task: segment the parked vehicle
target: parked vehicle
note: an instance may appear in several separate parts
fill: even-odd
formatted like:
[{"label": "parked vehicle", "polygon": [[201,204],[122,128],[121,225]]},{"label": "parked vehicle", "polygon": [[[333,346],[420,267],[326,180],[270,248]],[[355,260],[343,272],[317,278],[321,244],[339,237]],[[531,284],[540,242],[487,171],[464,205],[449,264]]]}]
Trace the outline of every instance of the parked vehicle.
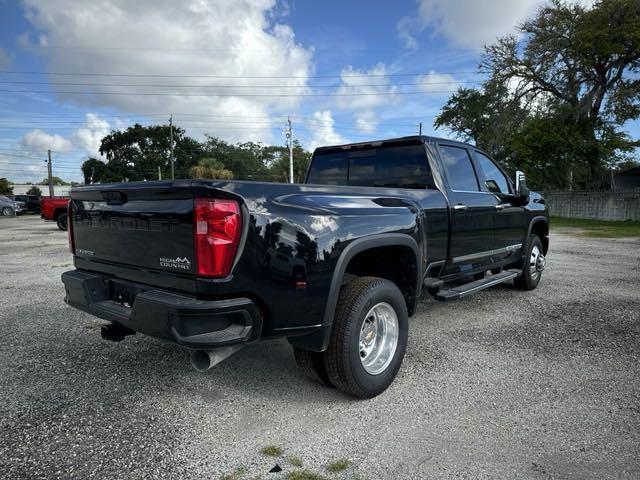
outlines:
[{"label": "parked vehicle", "polygon": [[14,200],[22,202],[26,204],[26,208],[27,212],[32,213],[40,213],[41,209],[40,205],[41,201],[41,197],[34,195],[18,194],[20,195],[14,195]]},{"label": "parked vehicle", "polygon": [[65,231],[67,230],[67,208],[69,201],[69,197],[42,197],[40,204],[41,214],[41,218],[45,220],[55,221],[59,229]]},{"label": "parked vehicle", "polygon": [[548,215],[542,196],[527,189],[523,175],[518,172],[513,183],[487,154],[473,146],[444,139],[414,136],[375,142],[318,148],[314,153],[304,185],[236,181],[182,180],[81,186],[71,189],[70,245],[76,269],[63,274],[67,304],[112,322],[101,329],[103,338],[119,341],[136,331],[192,348],[192,365],[203,372],[248,343],[266,338],[287,337],[297,362],[309,376],[355,396],[365,398],[379,394],[391,384],[401,365],[407,345],[408,323],[423,289],[443,301],[457,299],[512,279],[516,288],[532,291],[540,283],[548,247]]},{"label": "parked vehicle", "polygon": [[12,199],[2,195],[0,195],[0,214],[4,216],[22,215],[26,210],[26,206],[23,202],[17,201],[12,200]]}]

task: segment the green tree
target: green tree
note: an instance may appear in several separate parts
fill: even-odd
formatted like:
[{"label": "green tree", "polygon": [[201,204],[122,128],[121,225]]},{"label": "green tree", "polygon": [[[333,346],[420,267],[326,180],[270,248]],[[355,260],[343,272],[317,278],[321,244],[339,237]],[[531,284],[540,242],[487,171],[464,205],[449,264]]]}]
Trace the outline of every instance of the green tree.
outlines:
[{"label": "green tree", "polygon": [[[269,160],[268,162],[269,168],[269,181],[280,182],[288,182],[289,178],[289,148],[285,146],[274,146],[266,148]],[[293,147],[294,183],[300,183],[304,182],[311,157],[311,153],[305,150],[297,140],[294,140]]]},{"label": "green tree", "polygon": [[489,79],[484,85],[482,90],[461,88],[449,98],[434,122],[435,128],[447,128],[466,141],[471,141],[507,166],[511,156],[506,146],[509,142],[511,133],[517,130],[526,119],[529,113],[518,101],[510,97],[507,85]]},{"label": "green tree", "polygon": [[[105,173],[104,181],[149,180],[157,179],[159,166],[164,178],[170,177],[171,168],[170,153],[170,128],[166,125],[160,125],[144,126],[136,124],[123,131],[113,131],[102,139],[99,152],[105,156],[109,167]],[[203,156],[202,147],[199,142],[185,136],[184,130],[179,127],[173,127],[173,132],[175,167],[175,173],[178,178],[188,176],[189,169]]]},{"label": "green tree", "polygon": [[199,160],[197,165],[191,167],[190,174],[192,178],[213,179],[227,179],[225,180],[233,179],[233,172],[224,168],[224,164],[221,162],[213,158],[203,158]]},{"label": "green tree", "polygon": [[[211,178],[287,182],[289,169],[289,150],[283,146],[268,146],[255,142],[231,144],[221,139],[206,134],[204,143],[184,135],[184,129],[174,127],[175,178]],[[137,124],[122,131],[113,131],[102,139],[100,151],[107,159],[107,163],[91,158],[87,159],[81,167],[85,182],[115,182],[131,180],[152,180],[157,178],[159,166],[161,170],[163,178],[170,178],[170,159],[169,130],[167,126],[153,126],[145,127]],[[311,154],[303,149],[299,142],[294,141],[294,178],[298,183],[304,180]]]},{"label": "green tree", "polygon": [[[619,155],[640,145],[620,130],[625,121],[640,118],[640,81],[636,78],[640,70],[640,3],[636,0],[599,0],[589,9],[577,4],[554,0],[518,28],[518,35],[508,36],[485,48],[480,68],[489,78],[480,90],[460,90],[449,99],[435,123],[435,127],[445,127],[462,137],[471,138],[509,165],[526,165],[541,172],[545,167],[571,173],[581,187],[601,187],[608,177],[602,174],[619,160]],[[514,149],[497,152],[496,142]],[[539,138],[544,134],[552,138]]]},{"label": "green tree", "polygon": [[[68,185],[70,184],[59,177],[55,176],[52,176],[52,184],[54,185],[58,185],[65,186],[63,185]],[[39,182],[39,185],[48,185],[49,183],[48,178],[46,178]]]},{"label": "green tree", "polygon": [[205,156],[215,158],[222,163],[225,169],[233,172],[233,178],[241,180],[262,180],[267,178],[268,174],[266,164],[267,160],[265,146],[259,143],[252,142],[248,142],[232,145],[218,138],[207,135],[206,140],[202,147]]},{"label": "green tree", "polygon": [[13,188],[11,184],[6,178],[2,177],[1,179],[0,177],[0,195],[12,195],[13,193]]},{"label": "green tree", "polygon": [[107,179],[110,175],[108,173],[108,166],[103,162],[95,158],[91,157],[82,163],[81,169],[83,174],[85,184],[98,183],[102,183],[108,181]]},{"label": "green tree", "polygon": [[42,192],[40,188],[38,186],[34,185],[33,185],[27,190],[26,194],[29,195],[34,195],[40,197],[42,196]]}]

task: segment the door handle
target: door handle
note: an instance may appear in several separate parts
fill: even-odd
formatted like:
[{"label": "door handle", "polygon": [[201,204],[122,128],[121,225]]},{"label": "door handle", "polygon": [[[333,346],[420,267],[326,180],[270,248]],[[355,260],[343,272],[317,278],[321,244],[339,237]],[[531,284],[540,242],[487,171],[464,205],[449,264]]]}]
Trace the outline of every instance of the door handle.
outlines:
[{"label": "door handle", "polygon": [[462,204],[456,204],[458,205],[454,205],[453,208],[456,211],[466,211],[468,207],[466,205]]},{"label": "door handle", "polygon": [[498,204],[494,207],[498,210],[503,210],[505,207],[505,205],[503,204]]}]

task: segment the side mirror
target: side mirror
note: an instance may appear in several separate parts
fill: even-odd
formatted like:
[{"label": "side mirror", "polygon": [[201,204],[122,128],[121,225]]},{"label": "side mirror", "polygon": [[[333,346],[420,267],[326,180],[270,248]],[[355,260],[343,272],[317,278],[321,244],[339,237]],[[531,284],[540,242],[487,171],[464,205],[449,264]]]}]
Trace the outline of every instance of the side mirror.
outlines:
[{"label": "side mirror", "polygon": [[530,191],[526,184],[526,180],[525,175],[522,171],[516,171],[515,178],[515,183],[516,195],[520,197],[524,202],[528,201],[530,193]]}]

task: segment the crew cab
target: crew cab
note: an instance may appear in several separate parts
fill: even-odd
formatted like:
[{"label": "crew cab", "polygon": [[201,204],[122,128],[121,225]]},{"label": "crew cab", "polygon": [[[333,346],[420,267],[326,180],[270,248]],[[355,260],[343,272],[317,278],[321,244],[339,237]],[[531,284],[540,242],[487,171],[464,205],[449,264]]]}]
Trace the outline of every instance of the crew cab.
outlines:
[{"label": "crew cab", "polygon": [[192,350],[192,365],[202,372],[246,345],[266,338],[287,337],[297,363],[310,377],[357,397],[368,398],[383,392],[393,381],[401,365],[407,345],[408,322],[423,291],[449,302],[504,282],[512,282],[516,289],[533,290],[541,280],[548,248],[549,217],[542,196],[527,189],[522,173],[517,172],[513,182],[486,153],[471,145],[438,138],[417,136],[315,149],[304,185],[220,180],[181,180],[80,186],[72,188],[69,206],[69,238],[75,269],[62,275],[68,304],[110,322],[101,329],[103,338],[119,341],[136,332],[173,342]]},{"label": "crew cab", "polygon": [[55,221],[59,229],[65,231],[67,230],[67,209],[69,201],[69,198],[65,197],[43,197],[40,201],[40,214],[42,219],[50,221]]}]

